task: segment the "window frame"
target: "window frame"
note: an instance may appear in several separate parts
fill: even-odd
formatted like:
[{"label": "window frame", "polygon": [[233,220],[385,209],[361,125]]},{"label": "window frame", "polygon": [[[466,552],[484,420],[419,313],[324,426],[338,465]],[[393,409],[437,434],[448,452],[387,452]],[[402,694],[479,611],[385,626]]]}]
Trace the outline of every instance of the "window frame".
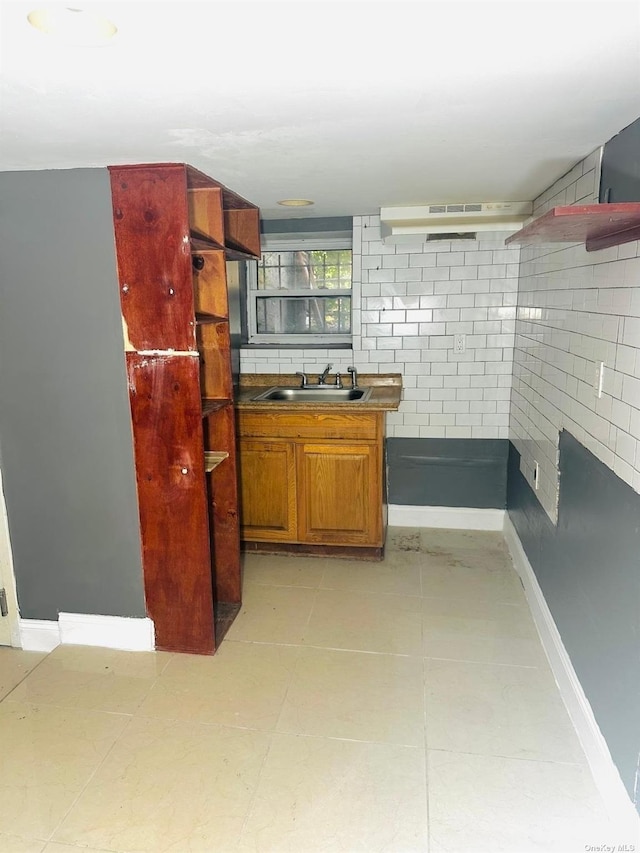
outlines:
[{"label": "window frame", "polygon": [[[258,261],[247,261],[247,284],[246,289],[247,311],[247,336],[249,345],[268,345],[276,348],[280,346],[317,347],[329,348],[352,345],[353,335],[353,241],[351,237],[314,237],[305,238],[294,236],[290,237],[263,237],[261,249],[262,253],[274,251],[329,250],[350,250],[352,254],[351,276],[351,288],[327,291],[297,290],[258,290],[257,283]],[[257,305],[260,298],[285,298],[299,296],[310,298],[334,298],[338,296],[348,296],[351,301],[351,332],[347,334],[327,334],[319,333],[297,334],[266,334],[257,332]]]}]

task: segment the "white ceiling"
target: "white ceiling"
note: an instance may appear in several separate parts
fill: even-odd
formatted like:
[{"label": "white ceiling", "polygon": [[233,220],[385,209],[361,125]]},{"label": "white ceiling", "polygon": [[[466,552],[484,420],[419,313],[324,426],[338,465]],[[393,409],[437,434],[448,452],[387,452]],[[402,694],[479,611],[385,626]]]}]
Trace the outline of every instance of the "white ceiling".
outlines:
[{"label": "white ceiling", "polygon": [[[0,170],[67,168],[156,161],[190,163],[259,205],[264,219],[377,213],[381,206],[463,201],[531,200],[582,158],[640,115],[640,5],[638,0],[415,0],[297,0],[290,2],[236,0],[67,2],[106,13],[119,29],[109,45],[95,48],[64,46],[27,25],[26,13],[47,4],[38,0],[0,1]],[[288,196],[314,199],[315,206],[296,211],[276,205]]]}]

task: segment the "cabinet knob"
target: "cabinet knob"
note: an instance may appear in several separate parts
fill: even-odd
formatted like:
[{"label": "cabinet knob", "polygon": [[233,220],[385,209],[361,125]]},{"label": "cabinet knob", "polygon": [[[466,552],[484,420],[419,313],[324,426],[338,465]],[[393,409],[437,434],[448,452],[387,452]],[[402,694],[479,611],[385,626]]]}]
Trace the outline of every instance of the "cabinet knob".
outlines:
[{"label": "cabinet knob", "polygon": [[129,288],[128,284],[124,284],[122,287],[122,292],[126,294],[129,290]]},{"label": "cabinet knob", "polygon": [[184,467],[182,469],[181,467],[181,472],[184,476],[185,475],[188,473],[188,468]]}]

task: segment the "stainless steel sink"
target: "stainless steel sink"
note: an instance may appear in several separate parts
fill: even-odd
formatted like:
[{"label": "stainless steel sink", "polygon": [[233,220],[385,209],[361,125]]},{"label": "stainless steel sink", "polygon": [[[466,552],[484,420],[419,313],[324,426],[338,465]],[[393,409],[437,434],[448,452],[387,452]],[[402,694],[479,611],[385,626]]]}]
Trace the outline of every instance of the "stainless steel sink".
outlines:
[{"label": "stainless steel sink", "polygon": [[253,401],[269,401],[313,403],[320,402],[324,403],[341,402],[366,402],[371,394],[373,388],[338,388],[329,385],[321,386],[314,386],[304,387],[273,386],[260,394],[252,398]]}]

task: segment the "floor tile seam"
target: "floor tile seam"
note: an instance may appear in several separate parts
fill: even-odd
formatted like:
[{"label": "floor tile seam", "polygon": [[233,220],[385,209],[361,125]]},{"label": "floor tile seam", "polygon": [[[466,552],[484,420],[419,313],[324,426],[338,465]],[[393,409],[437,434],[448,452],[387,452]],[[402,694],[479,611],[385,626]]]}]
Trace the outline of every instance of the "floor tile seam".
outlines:
[{"label": "floor tile seam", "polygon": [[313,598],[306,621],[305,622],[302,631],[302,636],[308,633],[311,622],[317,602],[318,594],[318,589],[315,588]]},{"label": "floor tile seam", "polygon": [[501,599],[497,599],[493,596],[488,594],[479,597],[476,595],[461,595],[457,594],[451,595],[441,595],[437,596],[428,594],[422,596],[422,600],[440,600],[452,602],[467,602],[482,603],[489,602],[493,604],[507,605],[515,607],[519,607],[530,612],[527,602],[522,603],[514,601],[509,601]]},{"label": "floor tile seam", "polygon": [[377,649],[354,648],[354,647],[320,645],[316,644],[306,643],[301,646],[303,648],[330,651],[382,656],[420,660],[424,657],[422,651],[418,651],[414,653],[407,652],[381,651]]},{"label": "floor tile seam", "polygon": [[320,587],[317,585],[295,584],[277,583],[270,583],[248,580],[246,584],[254,588],[270,588],[281,589],[304,590],[309,590],[316,591]]},{"label": "floor tile seam", "polygon": [[374,746],[385,746],[396,747],[402,749],[413,750],[417,752],[424,751],[424,745],[385,740],[377,740],[331,735],[319,735],[302,732],[280,731],[274,731],[269,733],[274,736],[301,738],[312,740],[351,743]]},{"label": "floor tile seam", "polygon": [[[302,646],[298,644],[295,648],[297,649],[296,653],[295,660],[289,674],[285,690],[283,691],[277,714],[275,718],[273,733],[275,732],[282,716],[285,705],[300,664],[301,652]],[[266,762],[266,756],[271,752],[272,738],[265,756]],[[263,763],[257,777],[259,782],[262,771]],[[247,819],[251,810],[250,806],[247,810]],[[242,838],[242,828],[239,837]],[[258,782],[256,782],[256,792],[257,790]],[[312,609],[309,616],[310,621]],[[308,620],[306,628],[310,622]]]},{"label": "floor tile seam", "polygon": [[251,585],[255,588],[305,590],[311,590],[315,592],[328,592],[351,593],[361,594],[373,596],[386,596],[398,598],[409,598],[419,600],[423,598],[422,594],[406,592],[389,592],[373,590],[364,590],[352,587],[328,586],[321,586],[314,587],[298,585],[255,583]]},{"label": "floor tile seam", "polygon": [[427,706],[427,659],[423,657],[423,729],[424,751],[425,794],[426,835],[427,837],[427,850],[430,850],[431,840],[430,806],[429,789],[429,766],[428,762],[429,744],[429,736]]},{"label": "floor tile seam", "polygon": [[5,695],[0,698],[0,702],[4,701],[39,667],[43,662],[49,658],[50,653],[49,651],[42,659],[38,661],[34,667],[24,674],[20,681],[15,684]]},{"label": "floor tile seam", "polygon": [[524,756],[505,755],[501,753],[493,752],[474,752],[467,750],[455,750],[436,747],[428,747],[426,752],[456,755],[461,755],[470,756],[478,758],[495,758],[528,764],[535,764],[565,767],[572,767],[584,770],[589,770],[588,762],[565,761],[542,758],[532,758]]},{"label": "floor tile seam", "polygon": [[388,746],[414,749],[424,753],[424,743],[414,742],[408,742],[395,739],[385,738],[376,738],[350,737],[345,735],[329,734],[318,734],[313,732],[305,731],[293,730],[285,728],[280,729],[276,729],[269,734],[291,737],[301,737],[323,741],[334,741],[355,743],[382,746]]},{"label": "floor tile seam", "polygon": [[514,668],[530,670],[541,670],[547,668],[532,664],[524,664],[506,663],[497,661],[475,660],[464,658],[448,657],[440,655],[436,656],[426,654],[423,657],[427,660],[434,660],[445,661],[455,663],[462,663],[477,664],[483,666],[491,666],[507,668]]},{"label": "floor tile seam", "polygon": [[27,699],[12,699],[6,704],[16,706],[25,705],[35,709],[42,707],[51,708],[55,708],[59,710],[74,711],[79,713],[96,714],[103,714],[127,718],[132,718],[136,714],[132,712],[113,711],[100,708],[88,708],[79,706],[76,704],[65,704],[57,702],[48,702],[44,700],[39,700],[35,701]]},{"label": "floor tile seam", "polygon": [[301,649],[314,649],[323,651],[342,652],[352,654],[358,654],[382,657],[420,660],[424,657],[421,653],[414,654],[395,652],[390,652],[357,648],[350,648],[311,644],[302,644]]},{"label": "floor tile seam", "polygon": [[157,673],[153,681],[154,686],[156,682],[163,675],[169,665],[174,659],[174,658],[181,657],[181,654],[173,652],[174,653],[169,653],[167,659],[165,663],[162,667],[159,673]]},{"label": "floor tile seam", "polygon": [[[66,820],[73,810],[80,799],[99,771],[105,763],[117,745],[127,732],[128,729],[132,724],[133,717],[130,718],[123,727],[122,731],[116,736],[111,745],[94,768],[64,814],[56,825],[48,839],[48,843],[55,841],[55,836],[61,828]],[[57,842],[61,844],[67,842]]]},{"label": "floor tile seam", "polygon": [[248,725],[235,724],[227,722],[205,721],[200,719],[196,719],[176,716],[170,716],[147,713],[141,713],[134,716],[135,721],[152,721],[167,724],[178,724],[182,726],[188,726],[205,730],[219,730],[237,732],[252,732],[261,735],[269,736],[276,733],[275,724],[268,728],[260,728],[256,726]]},{"label": "floor tile seam", "polygon": [[5,836],[10,837],[17,838],[21,841],[38,843],[44,845],[42,849],[50,843],[50,839],[44,838],[38,835],[27,835],[22,832],[16,832],[11,830],[5,831],[0,828],[0,837],[4,834]]},{"label": "floor tile seam", "polygon": [[300,643],[289,643],[266,640],[249,640],[224,637],[223,644],[231,643],[239,645],[244,645],[267,646],[281,648],[288,648],[299,649],[307,647],[306,644]]},{"label": "floor tile seam", "polygon": [[523,610],[530,614],[530,609],[527,602],[522,603],[511,601],[497,601],[492,598],[482,599],[475,597],[468,596],[464,597],[460,596],[436,595],[422,594],[422,599],[438,601],[444,600],[467,601],[471,600],[482,604],[488,601],[492,604],[498,604],[502,606]]},{"label": "floor tile seam", "polygon": [[269,739],[268,744],[258,770],[255,777],[254,784],[237,837],[237,846],[241,845],[246,828],[253,813],[253,810],[257,799],[264,770],[273,747],[274,737],[275,732],[271,731],[267,733]]},{"label": "floor tile seam", "polygon": [[332,586],[330,587],[319,587],[317,592],[326,592],[353,593],[361,595],[378,596],[386,596],[392,598],[405,598],[421,600],[423,595],[416,593],[373,590],[369,589],[365,590],[352,587],[344,587]]},{"label": "floor tile seam", "polygon": [[421,660],[425,657],[421,652],[415,654],[396,652],[390,652],[374,650],[339,647],[320,645],[308,643],[286,643],[266,641],[226,639],[224,642],[248,645],[270,646],[301,649],[299,650],[312,649],[323,651],[332,651],[377,656],[382,656],[394,658],[403,658]]}]

